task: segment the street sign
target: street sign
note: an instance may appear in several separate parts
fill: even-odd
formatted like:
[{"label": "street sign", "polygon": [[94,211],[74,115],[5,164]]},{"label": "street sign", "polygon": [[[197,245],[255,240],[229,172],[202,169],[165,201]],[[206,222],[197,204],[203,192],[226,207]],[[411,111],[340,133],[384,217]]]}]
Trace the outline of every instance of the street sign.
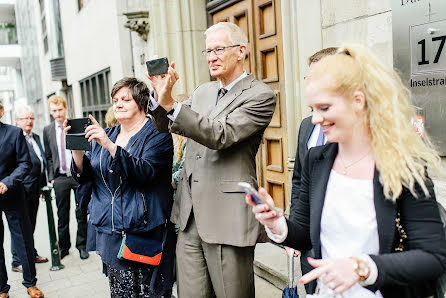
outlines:
[{"label": "street sign", "polygon": [[[442,0],[392,0],[393,54],[394,66],[411,92],[418,112],[417,124],[418,128],[430,135],[434,143],[442,156],[446,156],[446,134],[444,129],[446,125],[446,1]],[[422,119],[422,129],[420,119]]]}]

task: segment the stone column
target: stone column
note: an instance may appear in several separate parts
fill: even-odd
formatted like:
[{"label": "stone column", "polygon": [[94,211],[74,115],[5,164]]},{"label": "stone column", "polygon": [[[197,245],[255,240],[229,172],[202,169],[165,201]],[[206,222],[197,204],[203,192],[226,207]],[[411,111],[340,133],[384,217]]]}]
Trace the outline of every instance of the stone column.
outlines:
[{"label": "stone column", "polygon": [[176,94],[184,93],[191,94],[194,89],[201,83],[209,81],[210,77],[205,58],[200,52],[205,48],[205,39],[203,34],[207,27],[206,18],[206,0],[152,0],[150,3],[149,15],[150,25],[150,31],[148,36],[147,45],[148,58],[154,55],[169,57],[169,62],[175,61],[175,67],[181,79],[176,84],[173,93]]},{"label": "stone column", "polygon": [[322,48],[321,10],[319,1],[293,0],[282,0],[282,26],[285,81],[286,102],[287,110],[288,156],[287,167],[289,172],[288,176],[291,184],[292,173],[294,164],[298,134],[298,130],[302,119],[309,115],[309,110],[304,98],[304,77],[308,72],[307,58]]}]

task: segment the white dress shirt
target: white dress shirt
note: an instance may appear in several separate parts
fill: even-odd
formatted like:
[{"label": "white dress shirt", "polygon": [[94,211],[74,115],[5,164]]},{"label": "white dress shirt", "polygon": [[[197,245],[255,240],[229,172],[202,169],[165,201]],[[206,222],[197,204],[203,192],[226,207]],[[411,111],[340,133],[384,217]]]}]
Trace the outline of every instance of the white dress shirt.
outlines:
[{"label": "white dress shirt", "polygon": [[[316,124],[313,129],[310,137],[307,143],[307,149],[309,149],[313,147],[316,147],[316,144],[319,136],[320,130],[320,125],[318,124]],[[328,139],[324,138],[324,144],[326,144],[327,140]]]},{"label": "white dress shirt", "polygon": [[70,150],[65,149],[65,152],[64,152],[66,160],[66,171],[63,171],[61,166],[62,160],[62,154],[60,144],[61,146],[61,134],[63,130],[62,124],[60,124],[56,121],[53,122],[55,122],[56,138],[60,167],[59,165],[59,173],[64,174],[70,174],[71,163],[72,155]]}]

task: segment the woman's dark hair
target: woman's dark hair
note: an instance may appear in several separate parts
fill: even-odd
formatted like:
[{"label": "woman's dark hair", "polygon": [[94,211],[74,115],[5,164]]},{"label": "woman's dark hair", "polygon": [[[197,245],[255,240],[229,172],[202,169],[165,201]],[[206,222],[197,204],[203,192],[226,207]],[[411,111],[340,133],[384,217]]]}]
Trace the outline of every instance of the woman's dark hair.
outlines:
[{"label": "woman's dark hair", "polygon": [[133,98],[138,106],[139,110],[146,110],[150,96],[150,91],[146,84],[138,79],[130,77],[125,77],[118,81],[114,84],[111,93],[112,99],[116,93],[122,88],[125,87],[129,89]]}]

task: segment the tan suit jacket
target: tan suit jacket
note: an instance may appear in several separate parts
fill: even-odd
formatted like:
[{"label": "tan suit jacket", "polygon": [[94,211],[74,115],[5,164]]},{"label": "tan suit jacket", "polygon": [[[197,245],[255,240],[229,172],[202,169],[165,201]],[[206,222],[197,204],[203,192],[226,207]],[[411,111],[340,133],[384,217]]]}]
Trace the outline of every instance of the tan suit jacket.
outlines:
[{"label": "tan suit jacket", "polygon": [[[241,181],[249,182],[257,189],[255,157],[262,139],[263,132],[270,122],[275,108],[276,100],[273,92],[268,86],[249,75],[240,81],[224,96],[217,102],[219,83],[215,81],[203,84],[196,89],[189,100],[184,103],[174,122],[169,124],[171,132],[188,137],[184,167],[181,173],[171,217],[172,222],[179,224],[181,230],[185,229],[192,210],[194,214],[199,234],[204,242],[218,244],[226,244],[236,246],[253,246],[264,231],[255,218],[249,206],[245,203],[244,194],[236,184]],[[168,123],[165,110],[159,107],[152,112],[157,127],[161,130],[167,130]]]}]

